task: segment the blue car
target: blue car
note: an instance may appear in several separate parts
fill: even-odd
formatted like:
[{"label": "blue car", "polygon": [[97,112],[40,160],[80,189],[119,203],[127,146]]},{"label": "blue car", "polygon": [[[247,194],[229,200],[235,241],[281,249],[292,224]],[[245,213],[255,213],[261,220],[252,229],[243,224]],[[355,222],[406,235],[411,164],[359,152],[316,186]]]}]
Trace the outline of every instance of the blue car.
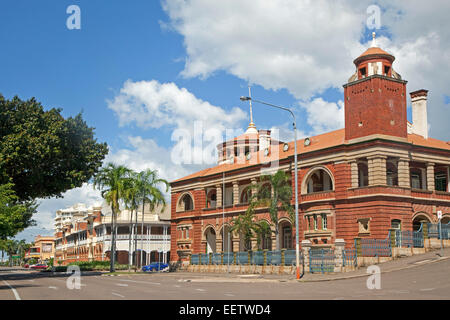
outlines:
[{"label": "blue car", "polygon": [[168,268],[170,266],[166,263],[162,263],[156,262],[154,263],[152,263],[146,266],[144,266],[142,267],[142,271],[146,272],[159,271],[163,270]]}]

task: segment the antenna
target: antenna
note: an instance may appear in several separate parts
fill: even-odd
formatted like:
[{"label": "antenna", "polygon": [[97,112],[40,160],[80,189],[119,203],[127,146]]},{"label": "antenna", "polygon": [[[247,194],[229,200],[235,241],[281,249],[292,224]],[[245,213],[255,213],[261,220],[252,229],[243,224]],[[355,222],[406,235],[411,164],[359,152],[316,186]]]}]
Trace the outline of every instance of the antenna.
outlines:
[{"label": "antenna", "polygon": [[[253,124],[253,120],[252,107],[252,101],[253,100],[249,99],[250,109],[250,125]],[[249,91],[249,95],[250,99],[252,97],[251,92],[251,87],[250,85],[248,87]]]}]

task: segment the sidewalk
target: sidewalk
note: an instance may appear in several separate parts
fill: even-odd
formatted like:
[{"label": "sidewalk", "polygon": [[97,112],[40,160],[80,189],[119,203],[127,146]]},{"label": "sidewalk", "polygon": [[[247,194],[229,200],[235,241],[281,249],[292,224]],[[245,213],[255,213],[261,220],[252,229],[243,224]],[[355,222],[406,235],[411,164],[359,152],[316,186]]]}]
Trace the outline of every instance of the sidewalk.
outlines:
[{"label": "sidewalk", "polygon": [[[202,273],[180,272],[165,274],[165,276],[170,275],[179,278],[179,281],[190,282],[238,282],[242,283],[249,282],[311,282],[326,281],[341,280],[360,277],[368,277],[367,267],[361,267],[357,270],[349,272],[324,274],[318,273],[313,274],[306,272],[301,280],[296,280],[294,275],[289,275],[267,274],[262,275],[258,274],[214,273]],[[440,257],[440,250],[435,250],[422,254],[408,257],[398,258],[394,260],[378,264],[381,270],[381,273],[385,273],[417,267],[429,263],[433,263],[450,258],[450,248],[443,249],[443,257]]]}]

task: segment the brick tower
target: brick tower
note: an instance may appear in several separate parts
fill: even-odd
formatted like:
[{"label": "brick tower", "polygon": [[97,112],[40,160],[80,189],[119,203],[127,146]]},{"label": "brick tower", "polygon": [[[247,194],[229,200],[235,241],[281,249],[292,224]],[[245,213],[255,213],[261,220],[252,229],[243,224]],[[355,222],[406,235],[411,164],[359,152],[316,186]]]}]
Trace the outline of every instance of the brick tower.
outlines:
[{"label": "brick tower", "polygon": [[344,86],[345,110],[345,139],[348,140],[375,135],[393,136],[403,138],[407,138],[407,126],[406,81],[402,80],[400,75],[394,71],[392,67],[395,57],[381,49],[375,45],[375,35],[374,33],[372,46],[353,61],[356,67],[356,72]]}]

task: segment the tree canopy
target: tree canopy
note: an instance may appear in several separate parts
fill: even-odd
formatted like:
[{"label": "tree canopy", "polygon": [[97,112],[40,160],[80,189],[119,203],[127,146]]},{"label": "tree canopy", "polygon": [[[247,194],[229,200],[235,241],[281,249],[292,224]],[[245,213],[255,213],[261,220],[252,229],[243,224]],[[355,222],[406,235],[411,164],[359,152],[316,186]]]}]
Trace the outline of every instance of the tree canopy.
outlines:
[{"label": "tree canopy", "polygon": [[46,111],[41,104],[33,98],[24,102],[16,96],[12,100],[7,100],[0,94],[0,184],[13,183],[13,189],[20,202],[41,198],[59,196],[67,190],[78,187],[92,178],[98,170],[108,151],[107,143],[98,143],[94,136],[94,128],[88,127],[81,114],[65,119],[61,114],[61,109],[54,108]]}]

